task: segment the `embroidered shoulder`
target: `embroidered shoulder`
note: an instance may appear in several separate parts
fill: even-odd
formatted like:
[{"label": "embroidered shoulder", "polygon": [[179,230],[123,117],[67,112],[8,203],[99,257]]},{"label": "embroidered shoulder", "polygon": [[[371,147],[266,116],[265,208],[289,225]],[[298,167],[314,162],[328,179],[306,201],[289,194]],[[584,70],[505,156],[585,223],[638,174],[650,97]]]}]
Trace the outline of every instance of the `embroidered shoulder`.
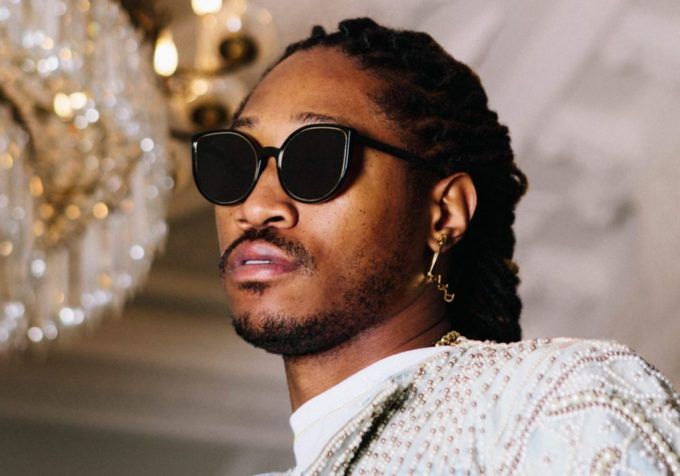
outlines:
[{"label": "embroidered shoulder", "polygon": [[[515,422],[506,419],[505,425],[499,428],[498,438],[504,451],[493,469],[500,474],[608,474],[612,471],[628,474],[680,474],[678,455],[680,448],[680,397],[669,382],[654,368],[625,346],[610,342],[563,339],[523,343],[536,346],[531,356],[525,356],[531,365],[517,365],[512,380],[518,380],[515,391],[504,395],[505,407]],[[507,397],[515,398],[512,411],[507,409],[511,404]],[[518,350],[519,343],[508,348]]]}]

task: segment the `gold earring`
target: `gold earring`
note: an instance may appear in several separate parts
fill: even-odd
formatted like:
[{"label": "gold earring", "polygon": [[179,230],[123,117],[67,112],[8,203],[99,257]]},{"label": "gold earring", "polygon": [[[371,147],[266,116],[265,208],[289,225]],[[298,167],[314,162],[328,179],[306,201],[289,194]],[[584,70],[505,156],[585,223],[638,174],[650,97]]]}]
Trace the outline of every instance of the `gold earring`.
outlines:
[{"label": "gold earring", "polygon": [[448,240],[448,234],[444,234],[438,239],[439,250],[434,253],[430,267],[425,277],[431,283],[435,284],[438,290],[442,292],[444,296],[444,300],[448,303],[452,302],[455,296],[454,292],[448,293],[448,287],[449,285],[442,282],[442,274],[432,274],[440,253]]}]

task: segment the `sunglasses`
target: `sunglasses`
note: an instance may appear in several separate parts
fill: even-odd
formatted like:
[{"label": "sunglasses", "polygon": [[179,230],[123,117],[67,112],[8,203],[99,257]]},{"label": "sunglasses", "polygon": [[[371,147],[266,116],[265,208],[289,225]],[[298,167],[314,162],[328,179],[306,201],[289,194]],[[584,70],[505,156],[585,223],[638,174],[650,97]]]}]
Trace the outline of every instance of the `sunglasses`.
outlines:
[{"label": "sunglasses", "polygon": [[233,205],[243,202],[253,190],[270,157],[275,157],[279,180],[284,191],[295,200],[306,203],[316,203],[328,200],[340,189],[350,167],[353,149],[358,144],[370,147],[415,164],[423,165],[421,161],[406,151],[366,136],[349,127],[333,124],[312,124],[297,129],[286,139],[281,147],[263,147],[251,136],[237,130],[219,130],[202,132],[192,136],[193,176],[199,192],[212,203],[219,205]]}]

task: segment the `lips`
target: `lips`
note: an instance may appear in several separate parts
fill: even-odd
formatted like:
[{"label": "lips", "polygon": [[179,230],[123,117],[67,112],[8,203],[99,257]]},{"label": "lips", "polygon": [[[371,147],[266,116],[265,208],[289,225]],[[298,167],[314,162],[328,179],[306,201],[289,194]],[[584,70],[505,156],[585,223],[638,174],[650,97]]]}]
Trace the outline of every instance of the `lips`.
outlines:
[{"label": "lips", "polygon": [[225,271],[225,276],[235,282],[270,281],[281,277],[298,269],[301,265],[278,247],[263,241],[249,241],[238,245],[229,258]]}]

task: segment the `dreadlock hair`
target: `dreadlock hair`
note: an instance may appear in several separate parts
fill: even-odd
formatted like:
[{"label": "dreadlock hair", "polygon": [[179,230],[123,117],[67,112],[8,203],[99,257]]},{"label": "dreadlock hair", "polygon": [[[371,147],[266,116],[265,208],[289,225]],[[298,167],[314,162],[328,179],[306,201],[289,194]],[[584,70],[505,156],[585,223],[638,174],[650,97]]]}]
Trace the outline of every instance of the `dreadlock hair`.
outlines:
[{"label": "dreadlock hair", "polygon": [[337,48],[356,61],[360,68],[382,79],[385,87],[372,99],[394,123],[400,125],[406,142],[417,156],[437,168],[440,178],[460,171],[469,174],[475,186],[478,198],[476,210],[464,236],[452,250],[446,276],[457,296],[447,307],[447,315],[457,331],[469,338],[502,342],[516,341],[522,337],[519,319],[522,304],[518,294],[518,268],[512,260],[515,242],[512,226],[515,218],[515,206],[527,188],[526,177],[515,164],[508,128],[499,123],[497,114],[489,109],[486,94],[477,75],[468,67],[451,56],[426,33],[391,29],[378,24],[370,18],[357,18],[340,21],[338,31],[329,34],[320,26],[314,26],[309,37],[288,46],[282,56],[264,75],[279,63],[296,52],[319,47]]}]

